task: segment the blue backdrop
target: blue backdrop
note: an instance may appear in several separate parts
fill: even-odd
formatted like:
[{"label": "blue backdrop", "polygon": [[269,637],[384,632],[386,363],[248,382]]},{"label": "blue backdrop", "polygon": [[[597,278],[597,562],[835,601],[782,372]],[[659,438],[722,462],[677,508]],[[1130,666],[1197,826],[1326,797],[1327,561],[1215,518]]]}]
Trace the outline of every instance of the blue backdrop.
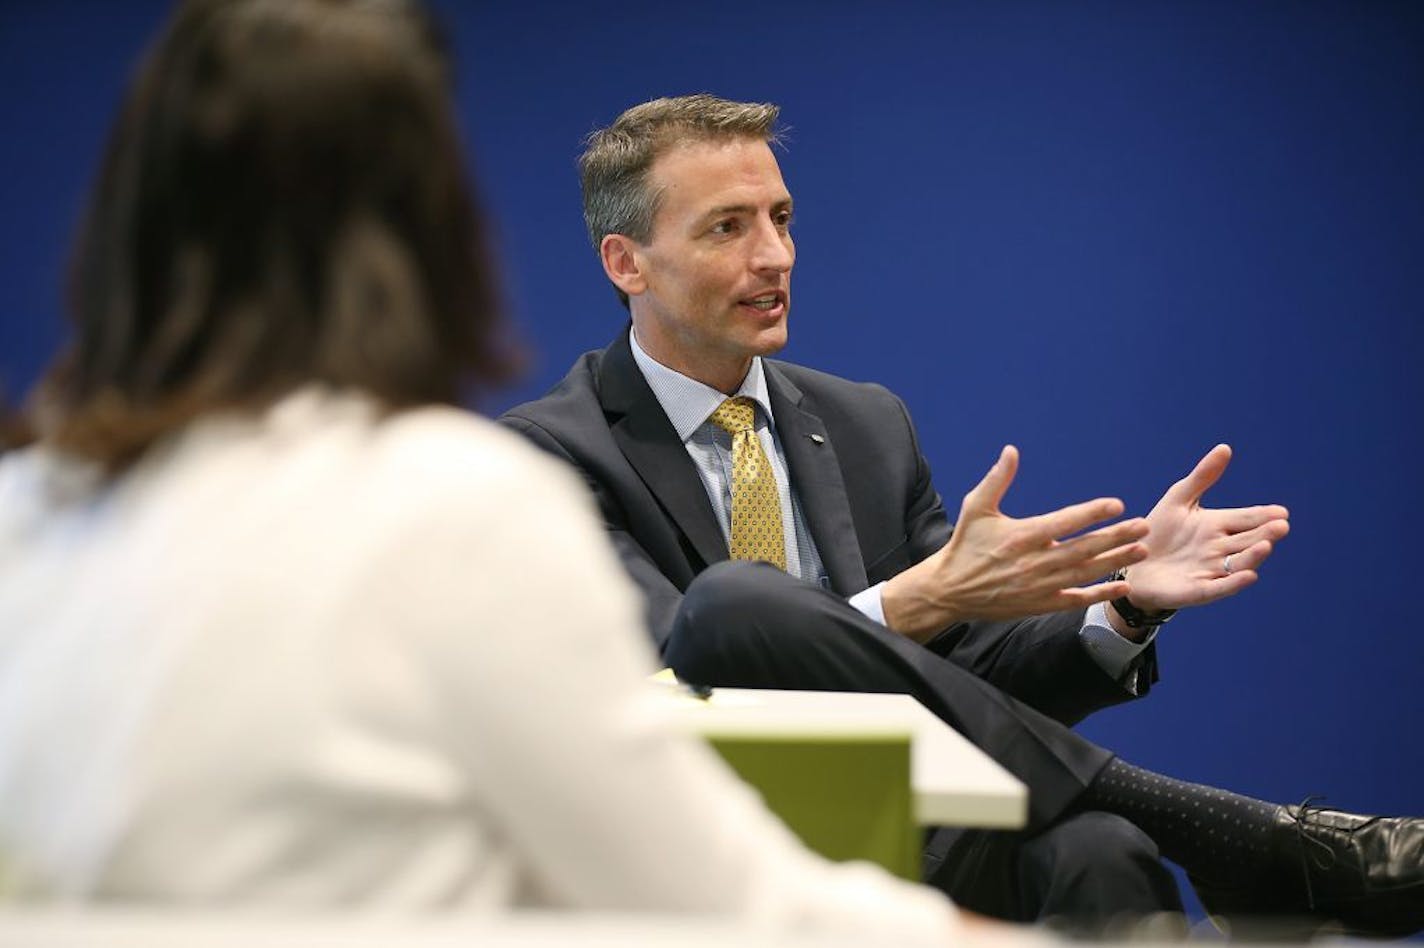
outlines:
[{"label": "blue backdrop", "polygon": [[[581,351],[605,344],[625,318],[583,237],[574,164],[581,136],[645,97],[694,91],[780,102],[790,133],[781,164],[798,206],[791,358],[896,389],[913,410],[940,488],[953,508],[1007,440],[1023,449],[1022,473],[1005,506],[1020,515],[1111,492],[1141,513],[1215,441],[1232,442],[1238,457],[1209,501],[1289,505],[1294,528],[1257,585],[1237,599],[1181,615],[1162,635],[1163,680],[1149,700],[1098,715],[1082,730],[1136,763],[1280,800],[1322,793],[1338,804],[1371,811],[1424,811],[1419,590],[1424,578],[1424,431],[1424,4],[1408,2],[784,2],[729,0],[696,8],[628,0],[619,4],[443,3],[460,60],[459,104],[508,273],[509,305],[538,356],[525,382],[486,406],[495,410],[544,391]],[[0,207],[4,207],[0,382],[12,400],[31,383],[59,336],[63,259],[109,121],[135,56],[166,6],[156,2],[11,2],[0,13]]]}]

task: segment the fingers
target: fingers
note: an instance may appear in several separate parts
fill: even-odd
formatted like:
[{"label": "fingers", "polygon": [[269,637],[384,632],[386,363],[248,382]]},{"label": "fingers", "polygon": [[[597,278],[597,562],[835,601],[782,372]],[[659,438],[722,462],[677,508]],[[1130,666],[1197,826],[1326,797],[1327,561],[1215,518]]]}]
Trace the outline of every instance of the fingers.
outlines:
[{"label": "fingers", "polygon": [[1024,519],[1023,523],[1032,528],[1034,540],[1042,542],[1077,533],[1096,523],[1120,516],[1125,509],[1122,501],[1116,498],[1097,498],[1034,517]]},{"label": "fingers", "polygon": [[1053,607],[1055,611],[1087,607],[1100,602],[1105,602],[1128,595],[1130,591],[1130,585],[1124,581],[1116,581],[1064,589],[1057,594]]},{"label": "fingers", "polygon": [[1263,505],[1259,506],[1219,510],[1222,525],[1229,533],[1236,534],[1251,530],[1271,521],[1288,521],[1289,511],[1281,505]]},{"label": "fingers", "polygon": [[1253,572],[1259,569],[1269,555],[1273,552],[1274,546],[1269,540],[1261,540],[1238,552],[1230,554],[1231,575],[1235,575],[1240,572]]},{"label": "fingers", "polygon": [[[1199,605],[1213,602],[1236,594],[1258,581],[1259,575],[1258,570],[1273,550],[1273,544],[1268,540],[1261,540],[1238,552],[1230,554],[1230,572],[1205,581],[1198,588],[1198,595],[1192,604]],[[1219,563],[1218,568],[1225,565]]]},{"label": "fingers", "polygon": [[[1084,587],[1116,571],[1141,562],[1148,557],[1148,549],[1142,543],[1132,543],[1111,549],[1092,557],[1061,564],[1051,572],[1054,585],[1061,589],[1080,586]],[[1126,591],[1110,596],[1126,595]]]},{"label": "fingers", "polygon": [[1205,588],[1206,592],[1201,599],[1193,604],[1200,605],[1216,601],[1237,594],[1256,582],[1259,577],[1254,570],[1244,569],[1239,571],[1235,570],[1235,562],[1233,558],[1233,572],[1221,578],[1209,581]]},{"label": "fingers", "polygon": [[1045,576],[1051,577],[1054,584],[1060,588],[1081,586],[1145,559],[1150,554],[1145,544],[1138,542],[1147,535],[1148,527],[1143,518],[1136,518],[1099,529],[1056,545],[1045,556]]},{"label": "fingers", "polygon": [[1234,556],[1262,541],[1276,542],[1285,537],[1289,532],[1289,522],[1285,520],[1270,520],[1255,528],[1238,533],[1227,538],[1226,553]]},{"label": "fingers", "polygon": [[1224,472],[1232,456],[1231,448],[1225,444],[1218,444],[1207,453],[1187,476],[1173,484],[1166,493],[1174,500],[1183,503],[1194,504],[1198,502],[1207,489],[1216,483]]},{"label": "fingers", "polygon": [[1059,543],[1057,550],[1063,558],[1068,559],[1092,557],[1104,552],[1145,538],[1150,531],[1146,519],[1139,517],[1115,523]]},{"label": "fingers", "polygon": [[961,509],[963,514],[970,515],[997,511],[1003,498],[1017,471],[1019,457],[1017,449],[1012,445],[1006,445],[1001,451],[1000,455],[981,481],[965,495]]},{"label": "fingers", "polygon": [[1064,585],[1074,585],[1088,582],[1095,578],[1107,575],[1145,560],[1149,554],[1148,548],[1140,543],[1134,543],[1107,551],[1084,562],[1080,568],[1074,570]]},{"label": "fingers", "polygon": [[1149,555],[1148,547],[1139,542],[1148,535],[1148,526],[1144,518],[1136,518],[1107,526],[1056,545],[1051,554],[1060,586],[1077,586],[1142,561]]}]

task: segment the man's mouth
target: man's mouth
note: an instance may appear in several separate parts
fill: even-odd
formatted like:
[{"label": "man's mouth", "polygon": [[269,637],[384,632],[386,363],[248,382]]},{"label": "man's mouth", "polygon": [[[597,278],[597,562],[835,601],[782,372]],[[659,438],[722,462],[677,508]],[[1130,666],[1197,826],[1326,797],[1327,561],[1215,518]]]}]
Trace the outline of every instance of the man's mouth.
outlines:
[{"label": "man's mouth", "polygon": [[765,313],[773,312],[784,305],[784,294],[778,291],[764,293],[744,300],[743,304]]}]

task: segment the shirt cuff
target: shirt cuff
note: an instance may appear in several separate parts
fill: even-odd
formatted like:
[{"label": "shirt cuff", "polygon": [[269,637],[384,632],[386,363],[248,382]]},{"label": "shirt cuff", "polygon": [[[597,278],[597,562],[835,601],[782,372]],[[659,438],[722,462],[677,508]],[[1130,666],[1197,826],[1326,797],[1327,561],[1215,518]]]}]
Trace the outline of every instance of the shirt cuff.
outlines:
[{"label": "shirt cuff", "polygon": [[850,597],[848,601],[850,605],[865,616],[882,625],[886,624],[885,622],[881,592],[885,582],[880,582]]},{"label": "shirt cuff", "polygon": [[1140,643],[1129,640],[1113,629],[1107,615],[1106,605],[1100,602],[1089,607],[1079,634],[1081,642],[1094,661],[1103,671],[1133,694],[1138,694],[1137,680],[1138,662],[1140,656],[1155,639],[1158,628],[1150,629],[1145,639]]}]

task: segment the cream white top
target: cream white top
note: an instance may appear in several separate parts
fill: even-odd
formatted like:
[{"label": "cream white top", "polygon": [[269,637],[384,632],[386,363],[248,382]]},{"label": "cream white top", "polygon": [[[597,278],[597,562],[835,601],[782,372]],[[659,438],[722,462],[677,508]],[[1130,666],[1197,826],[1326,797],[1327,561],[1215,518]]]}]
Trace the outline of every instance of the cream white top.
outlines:
[{"label": "cream white top", "polygon": [[38,448],[0,457],[0,889],[10,898],[304,909],[356,905],[379,911],[496,910],[525,906],[706,912],[784,931],[861,932],[904,942],[941,942],[956,929],[956,913],[943,897],[864,865],[831,865],[808,853],[702,744],[676,734],[641,682],[655,666],[636,600],[575,477],[513,435],[464,412],[434,407],[381,418],[364,399],[308,389],[259,418],[213,417],[161,443],[116,482]]}]

